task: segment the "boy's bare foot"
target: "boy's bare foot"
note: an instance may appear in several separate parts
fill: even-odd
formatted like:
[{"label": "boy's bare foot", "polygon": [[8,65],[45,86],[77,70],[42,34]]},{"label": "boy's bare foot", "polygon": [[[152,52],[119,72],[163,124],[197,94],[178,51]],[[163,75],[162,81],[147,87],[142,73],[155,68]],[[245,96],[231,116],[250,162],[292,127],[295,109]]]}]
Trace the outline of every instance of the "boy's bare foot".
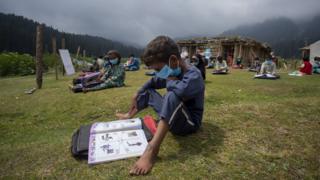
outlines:
[{"label": "boy's bare foot", "polygon": [[117,113],[115,114],[117,118],[121,120],[126,119],[130,119],[131,118],[129,114],[130,113]]},{"label": "boy's bare foot", "polygon": [[155,148],[149,144],[146,149],[142,156],[141,156],[135,164],[131,169],[129,173],[131,174],[129,175],[144,175],[148,174],[151,170],[155,162],[157,155],[159,151],[159,148]]},{"label": "boy's bare foot", "polygon": [[117,118],[121,120],[125,119],[129,119],[133,117],[138,111],[136,108],[131,109],[128,113],[117,113],[115,114]]}]

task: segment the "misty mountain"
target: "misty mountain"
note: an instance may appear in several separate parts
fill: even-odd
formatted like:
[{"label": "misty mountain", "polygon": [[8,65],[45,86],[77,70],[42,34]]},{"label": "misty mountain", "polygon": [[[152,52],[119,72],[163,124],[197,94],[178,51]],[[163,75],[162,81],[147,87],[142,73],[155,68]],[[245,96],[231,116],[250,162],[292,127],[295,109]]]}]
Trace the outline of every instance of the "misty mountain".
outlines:
[{"label": "misty mountain", "polygon": [[300,54],[299,48],[303,47],[307,44],[312,43],[320,39],[320,14],[311,19],[300,22],[295,22],[287,18],[280,18],[270,19],[265,21],[261,23],[240,26],[234,29],[223,32],[222,35],[237,35],[249,37],[253,38],[259,41],[266,42],[271,45],[273,49],[276,54],[286,58],[294,57],[299,58],[301,53]]},{"label": "misty mountain", "polygon": [[[123,56],[127,56],[132,53],[136,54],[138,57],[141,53],[142,49],[122,43],[100,37],[87,35],[82,35],[70,33],[61,32],[51,27],[44,25],[43,33],[44,37],[44,50],[48,52],[52,52],[52,47],[51,38],[53,35],[56,36],[57,42],[57,49],[61,48],[61,40],[64,36],[66,43],[66,48],[72,53],[76,53],[79,45],[81,48],[81,53],[84,48],[86,51],[86,55],[91,56],[99,56],[105,54],[108,50],[115,49],[119,51]],[[26,53],[34,55],[35,53],[36,27],[39,23],[21,16],[17,16],[12,14],[6,14],[0,13],[0,52],[5,51],[12,51],[22,53]]]}]

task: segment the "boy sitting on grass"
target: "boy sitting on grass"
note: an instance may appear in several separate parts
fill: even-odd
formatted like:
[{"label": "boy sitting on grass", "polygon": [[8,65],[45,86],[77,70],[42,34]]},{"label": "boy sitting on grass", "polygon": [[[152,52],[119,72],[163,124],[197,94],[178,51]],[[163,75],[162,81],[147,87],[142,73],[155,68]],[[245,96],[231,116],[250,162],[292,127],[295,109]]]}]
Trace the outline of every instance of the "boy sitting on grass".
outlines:
[{"label": "boy sitting on grass", "polygon": [[215,66],[215,71],[214,69],[213,74],[227,74],[228,72],[228,66],[226,60],[223,60],[222,56],[218,56],[217,59]]},{"label": "boy sitting on grass", "polygon": [[105,68],[97,76],[93,78],[89,81],[87,80],[73,86],[70,86],[70,89],[74,92],[82,92],[95,91],[109,88],[120,87],[124,86],[125,75],[125,71],[123,67],[120,65],[121,57],[120,53],[118,51],[114,50],[110,50],[107,55],[108,63],[106,63]]},{"label": "boy sitting on grass", "polygon": [[[204,82],[202,78],[201,73],[196,67],[188,65],[181,59],[178,46],[171,38],[164,36],[158,36],[148,44],[144,51],[143,58],[144,63],[156,71],[156,76],[147,81],[138,92],[134,95],[131,106],[128,112],[124,114],[116,114],[119,119],[126,119],[131,118],[134,116],[140,111],[150,106],[155,110],[159,117],[159,120],[156,132],[153,138],[149,143],[144,153],[130,170],[130,175],[143,175],[148,173],[152,169],[161,144],[167,132],[170,131],[176,135],[185,135],[193,133],[197,131],[201,125],[204,105]],[[167,88],[167,93],[162,97],[155,89]]]}]

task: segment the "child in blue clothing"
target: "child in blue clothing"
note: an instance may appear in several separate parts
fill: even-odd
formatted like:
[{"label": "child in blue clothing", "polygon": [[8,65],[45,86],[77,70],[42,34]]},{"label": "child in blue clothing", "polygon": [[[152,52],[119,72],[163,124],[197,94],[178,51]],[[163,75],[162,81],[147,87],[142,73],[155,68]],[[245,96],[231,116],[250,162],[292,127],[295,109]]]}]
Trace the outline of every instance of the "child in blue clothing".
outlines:
[{"label": "child in blue clothing", "polygon": [[[134,95],[131,106],[128,112],[124,114],[117,113],[118,118],[123,119],[131,118],[139,112],[149,106],[153,108],[159,116],[159,120],[156,132],[153,138],[149,143],[144,153],[131,169],[129,174],[136,175],[143,175],[148,173],[152,169],[161,144],[167,133],[169,131],[177,135],[187,135],[196,132],[201,125],[204,106],[204,82],[201,73],[196,67],[189,65],[181,59],[178,46],[171,38],[164,36],[158,36],[148,44],[143,53],[143,60],[145,64],[156,71],[156,75],[144,84],[138,92]],[[157,92],[157,89],[162,89],[166,87],[167,93],[163,96]]]},{"label": "child in blue clothing", "polygon": [[128,61],[125,66],[125,70],[128,71],[136,71],[140,69],[140,63],[138,59],[136,58],[135,57],[133,54],[131,54]]}]

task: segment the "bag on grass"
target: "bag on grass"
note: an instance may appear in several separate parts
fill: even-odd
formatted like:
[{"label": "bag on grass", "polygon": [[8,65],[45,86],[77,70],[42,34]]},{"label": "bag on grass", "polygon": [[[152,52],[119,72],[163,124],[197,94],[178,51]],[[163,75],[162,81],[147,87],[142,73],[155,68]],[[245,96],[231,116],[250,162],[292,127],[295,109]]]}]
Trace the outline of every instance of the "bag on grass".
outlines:
[{"label": "bag on grass", "polygon": [[86,159],[88,155],[88,150],[89,140],[90,134],[91,124],[89,125],[82,126],[72,135],[71,148],[71,153],[73,157],[80,159]]}]

